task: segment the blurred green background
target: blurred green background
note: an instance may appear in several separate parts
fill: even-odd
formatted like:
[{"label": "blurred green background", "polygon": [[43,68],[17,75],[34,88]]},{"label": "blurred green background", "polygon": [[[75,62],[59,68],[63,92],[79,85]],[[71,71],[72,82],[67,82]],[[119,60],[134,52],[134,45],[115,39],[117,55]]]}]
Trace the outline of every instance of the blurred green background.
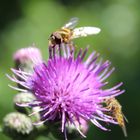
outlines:
[{"label": "blurred green background", "polygon": [[[125,138],[121,130],[118,126],[111,126],[112,130],[111,132],[105,132],[91,125],[90,129],[87,136],[87,140],[132,140],[136,140],[140,139],[140,93],[139,89],[140,85],[140,18],[140,1],[138,0],[0,0],[0,124],[1,124],[3,117],[9,112],[14,110],[12,102],[13,96],[17,93],[9,88],[7,84],[11,83],[5,75],[6,73],[11,74],[10,69],[14,64],[12,60],[12,56],[15,51],[20,48],[29,46],[34,43],[42,50],[44,58],[47,59],[48,57],[47,44],[48,46],[48,38],[51,33],[62,26],[62,25],[72,17],[79,17],[80,21],[78,26],[95,26],[99,27],[103,30],[99,35],[76,39],[75,42],[79,47],[86,47],[86,45],[90,45],[90,52],[94,50],[98,51],[104,59],[108,59],[112,62],[112,66],[116,66],[116,70],[113,74],[109,79],[111,83],[110,86],[121,81],[124,81],[123,89],[126,89],[126,92],[118,98],[123,107],[123,112],[130,122],[126,124],[129,137]],[[0,140],[10,140],[9,138],[0,133]],[[41,137],[40,140],[45,140],[46,138]]]}]

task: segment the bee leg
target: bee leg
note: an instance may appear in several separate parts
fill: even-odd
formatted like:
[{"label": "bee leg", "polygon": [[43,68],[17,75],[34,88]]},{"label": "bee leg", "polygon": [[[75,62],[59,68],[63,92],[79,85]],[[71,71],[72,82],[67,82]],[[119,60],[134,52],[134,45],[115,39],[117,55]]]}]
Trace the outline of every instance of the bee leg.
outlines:
[{"label": "bee leg", "polygon": [[123,116],[126,122],[129,123],[129,122],[125,115],[123,113]]}]

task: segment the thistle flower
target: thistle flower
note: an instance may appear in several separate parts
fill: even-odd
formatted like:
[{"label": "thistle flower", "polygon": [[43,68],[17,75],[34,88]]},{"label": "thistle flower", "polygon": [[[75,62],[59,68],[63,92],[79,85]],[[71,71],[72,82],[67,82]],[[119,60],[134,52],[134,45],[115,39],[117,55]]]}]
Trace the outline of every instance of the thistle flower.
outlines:
[{"label": "thistle flower", "polygon": [[[29,103],[23,104],[20,105],[25,106],[34,107],[39,106],[40,108],[41,120],[39,122],[35,122],[36,125],[41,124],[47,121],[61,121],[61,129],[64,133],[66,139],[66,124],[70,123],[75,126],[75,127],[84,138],[86,136],[81,132],[79,127],[81,123],[80,122],[81,118],[86,121],[90,121],[99,128],[103,130],[109,130],[101,125],[100,122],[101,121],[109,123],[119,124],[111,117],[103,112],[109,111],[103,106],[103,102],[106,98],[115,97],[123,93],[124,90],[117,89],[123,84],[120,83],[113,87],[106,90],[104,86],[108,84],[105,81],[111,74],[114,70],[114,68],[110,69],[110,62],[108,61],[103,62],[100,60],[99,62],[97,59],[99,55],[95,52],[91,53],[89,57],[84,61],[85,56],[88,50],[89,49],[82,50],[81,48],[77,55],[74,50],[70,52],[69,46],[61,46],[60,50],[58,50],[54,47],[50,53],[53,53],[48,61],[37,64],[34,68],[34,73],[27,73],[21,70],[12,69],[13,73],[20,77],[23,80],[19,80],[14,77],[9,78],[13,81],[21,85],[26,88],[25,92],[31,91],[37,99]],[[35,114],[38,112],[34,112],[30,116]],[[79,123],[79,125],[76,124]]]}]

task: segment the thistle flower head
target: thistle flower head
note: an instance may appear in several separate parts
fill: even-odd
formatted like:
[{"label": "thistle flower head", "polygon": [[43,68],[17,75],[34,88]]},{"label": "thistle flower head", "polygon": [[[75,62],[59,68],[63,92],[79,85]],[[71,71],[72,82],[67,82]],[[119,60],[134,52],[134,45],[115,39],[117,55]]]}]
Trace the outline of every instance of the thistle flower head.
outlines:
[{"label": "thistle flower head", "polygon": [[[64,46],[57,52],[54,47],[50,54],[51,58],[45,63],[40,63],[35,66],[32,74],[23,72],[24,71],[18,70],[13,69],[11,70],[23,80],[19,80],[14,77],[11,78],[11,80],[27,88],[26,89],[34,94],[37,99],[25,105],[32,107],[39,106],[41,110],[37,110],[41,113],[41,118],[40,122],[36,122],[36,124],[44,123],[49,120],[54,121],[60,121],[61,119],[62,124],[61,126],[62,132],[66,132],[66,124],[68,123],[73,124],[82,136],[85,137],[78,126],[76,122],[80,123],[81,118],[86,121],[90,121],[98,127],[104,130],[109,130],[100,124],[100,120],[101,121],[117,124],[117,123],[112,117],[107,115],[104,112],[108,110],[102,104],[105,99],[111,97],[115,97],[123,93],[125,91],[117,89],[123,84],[120,83],[113,87],[109,89],[105,89],[104,86],[108,83],[104,81],[110,76],[114,69],[110,69],[110,62],[108,61],[103,62],[98,60],[98,53],[94,52],[84,61],[85,56],[88,49],[82,50],[81,48],[77,55],[74,49],[71,53],[69,46]],[[37,112],[33,112],[31,115],[35,114]]]}]

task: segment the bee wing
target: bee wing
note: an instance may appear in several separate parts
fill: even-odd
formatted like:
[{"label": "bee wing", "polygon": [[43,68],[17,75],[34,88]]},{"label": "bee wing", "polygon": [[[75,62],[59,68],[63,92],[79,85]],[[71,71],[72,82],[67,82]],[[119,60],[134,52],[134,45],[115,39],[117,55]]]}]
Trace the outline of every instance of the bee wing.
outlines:
[{"label": "bee wing", "polygon": [[76,17],[74,17],[70,19],[62,28],[64,28],[73,29],[77,24],[79,19]]},{"label": "bee wing", "polygon": [[97,34],[102,30],[100,28],[94,27],[78,27],[80,28],[76,28],[73,30],[73,34],[71,38],[73,39],[74,38],[85,37],[89,35],[93,35]]},{"label": "bee wing", "polygon": [[125,137],[127,137],[127,132],[125,124],[123,127],[121,127]]}]

